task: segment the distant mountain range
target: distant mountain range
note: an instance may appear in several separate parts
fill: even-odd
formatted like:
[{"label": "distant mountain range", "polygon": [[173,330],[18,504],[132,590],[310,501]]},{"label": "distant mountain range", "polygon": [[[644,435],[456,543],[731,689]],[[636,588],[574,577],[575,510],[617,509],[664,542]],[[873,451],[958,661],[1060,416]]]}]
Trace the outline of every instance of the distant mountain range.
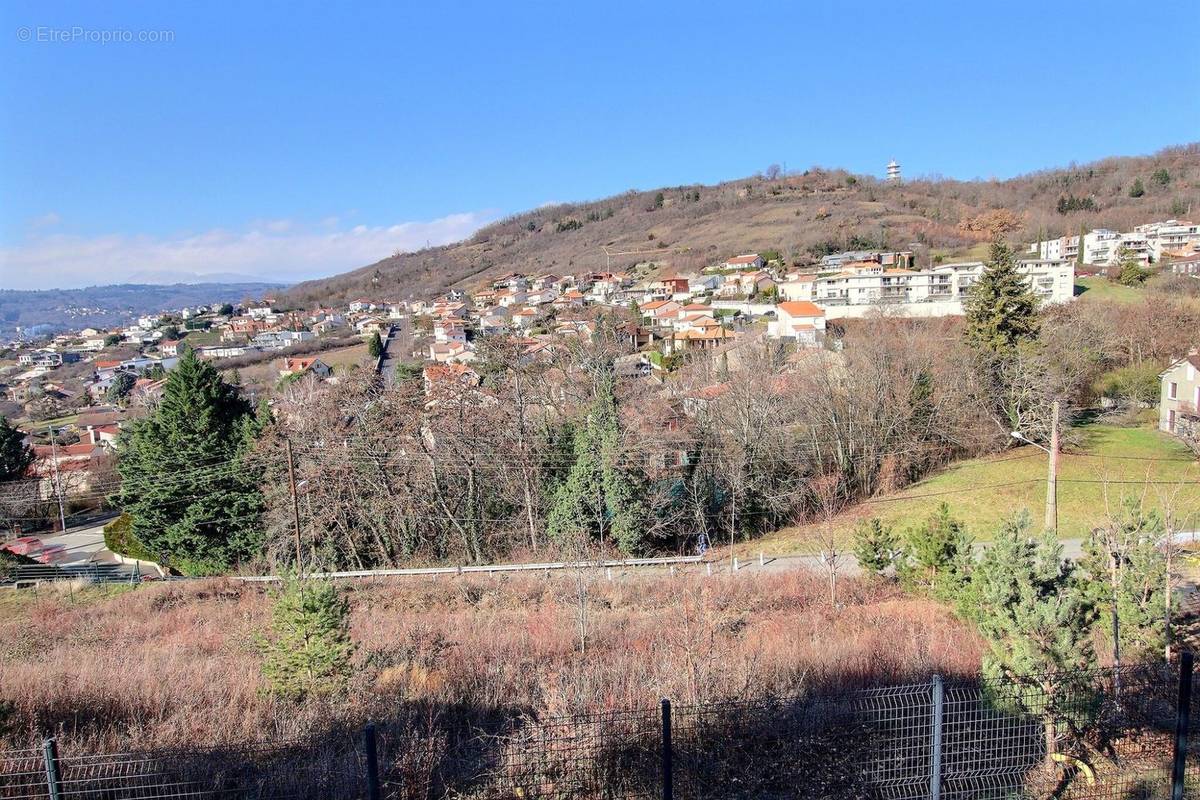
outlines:
[{"label": "distant mountain range", "polygon": [[247,298],[257,299],[280,290],[286,285],[260,282],[177,283],[169,285],[141,284],[124,284],[88,287],[79,289],[21,290],[0,290],[0,334],[11,336],[20,328],[26,335],[41,335],[68,329],[80,329],[88,327],[105,328],[125,324],[141,315],[179,309],[183,307],[217,303],[236,303]]}]

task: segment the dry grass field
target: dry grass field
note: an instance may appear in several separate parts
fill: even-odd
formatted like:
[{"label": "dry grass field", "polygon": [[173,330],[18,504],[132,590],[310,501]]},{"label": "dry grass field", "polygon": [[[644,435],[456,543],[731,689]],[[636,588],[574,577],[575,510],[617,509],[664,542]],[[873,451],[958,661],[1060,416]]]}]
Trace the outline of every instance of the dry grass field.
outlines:
[{"label": "dry grass field", "polygon": [[932,673],[971,675],[978,665],[982,645],[971,631],[938,604],[902,597],[894,588],[843,579],[837,609],[829,607],[827,586],[819,575],[804,572],[716,578],[698,574],[640,575],[612,581],[592,572],[581,575],[451,578],[343,584],[351,603],[356,673],[346,695],[297,705],[265,695],[256,641],[267,625],[272,601],[268,589],[224,579],[128,588],[63,588],[0,595],[0,730],[1,746],[24,744],[51,732],[71,746],[102,748],[182,746],[318,732],[415,709],[467,717],[521,712],[539,714],[651,706],[662,696],[688,701],[905,681]]}]

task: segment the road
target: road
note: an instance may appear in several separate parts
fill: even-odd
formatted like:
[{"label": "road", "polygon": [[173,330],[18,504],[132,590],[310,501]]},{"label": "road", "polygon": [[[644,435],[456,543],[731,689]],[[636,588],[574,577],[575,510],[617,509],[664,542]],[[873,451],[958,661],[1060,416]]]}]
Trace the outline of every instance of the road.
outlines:
[{"label": "road", "polygon": [[379,371],[384,378],[386,385],[390,386],[394,380],[396,367],[407,360],[411,360],[411,355],[413,340],[411,334],[411,323],[408,316],[394,321],[387,336],[383,341],[384,347],[384,356],[380,363]]},{"label": "road", "polygon": [[74,528],[68,528],[65,532],[53,535],[47,535],[39,537],[45,545],[60,544],[66,548],[68,555],[66,559],[58,563],[64,565],[74,565],[90,563],[116,563],[116,559],[104,546],[103,526],[110,520]]}]

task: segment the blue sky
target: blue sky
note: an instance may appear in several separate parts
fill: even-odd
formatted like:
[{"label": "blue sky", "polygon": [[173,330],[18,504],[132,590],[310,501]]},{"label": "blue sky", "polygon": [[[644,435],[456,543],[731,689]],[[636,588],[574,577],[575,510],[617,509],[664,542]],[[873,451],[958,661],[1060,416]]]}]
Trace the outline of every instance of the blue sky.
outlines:
[{"label": "blue sky", "polygon": [[[795,170],[817,164],[879,174],[893,156],[908,173],[987,178],[1117,154],[1137,154],[1200,138],[1200,60],[1182,55],[1174,32],[1196,28],[1200,13],[1192,0],[1178,3],[646,3],[431,3],[338,5],[323,3],[2,3],[0,9],[0,286],[24,288],[229,273],[289,280],[354,268],[394,251],[460,238],[490,219],[549,202],[593,198],[635,188],[736,178],[780,162]],[[133,42],[47,41],[75,30],[87,38],[99,31],[129,31]],[[137,42],[143,31],[169,31],[170,41]]]}]

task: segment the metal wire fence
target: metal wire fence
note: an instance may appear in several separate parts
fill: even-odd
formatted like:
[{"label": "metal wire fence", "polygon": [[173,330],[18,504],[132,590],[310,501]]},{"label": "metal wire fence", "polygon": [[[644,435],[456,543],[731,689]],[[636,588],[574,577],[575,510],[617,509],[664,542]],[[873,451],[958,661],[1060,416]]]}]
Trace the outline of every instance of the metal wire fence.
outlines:
[{"label": "metal wire fence", "polygon": [[769,798],[1005,799],[1036,798],[1112,799],[1200,797],[1200,727],[1190,716],[1193,679],[1190,654],[1177,665],[1126,666],[1119,669],[1061,672],[1024,680],[930,682],[855,691],[814,691],[801,695],[660,706],[574,716],[440,719],[417,725],[412,719],[323,735],[318,739],[202,749],[97,754],[60,752],[52,739],[39,749],[0,752],[0,799],[156,800],[170,798],[252,799],[289,798],[436,800],[443,798],[558,800]]}]

